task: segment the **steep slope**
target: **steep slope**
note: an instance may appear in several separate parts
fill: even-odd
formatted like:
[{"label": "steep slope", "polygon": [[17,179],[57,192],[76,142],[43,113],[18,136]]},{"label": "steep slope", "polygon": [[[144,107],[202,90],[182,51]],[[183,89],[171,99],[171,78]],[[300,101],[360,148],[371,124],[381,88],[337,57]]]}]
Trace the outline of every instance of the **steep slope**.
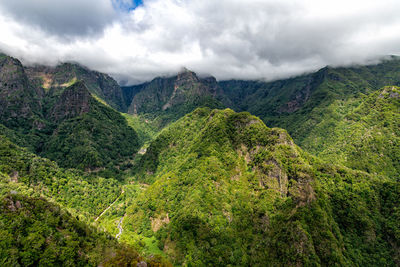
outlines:
[{"label": "steep slope", "polygon": [[26,137],[32,143],[36,142],[35,134],[47,126],[43,118],[42,112],[41,99],[44,93],[43,91],[34,87],[30,84],[22,65],[17,59],[1,54],[0,55],[0,122],[18,133],[22,138]]},{"label": "steep slope", "polygon": [[394,266],[399,263],[399,226],[396,222],[400,217],[398,210],[400,187],[398,182],[382,177],[375,177],[365,173],[325,164],[305,153],[295,145],[285,130],[267,128],[261,120],[247,113],[236,113],[230,110],[198,109],[162,131],[151,144],[136,170],[136,178],[140,181],[150,184],[135,200],[129,208],[123,222],[125,234],[132,232],[156,237],[160,248],[177,264],[221,266],[231,265],[240,266],[260,266],[266,263],[272,266],[351,265],[385,265]]},{"label": "steep slope", "polygon": [[70,63],[64,63],[55,67],[37,66],[29,67],[25,67],[26,72],[28,75],[31,82],[38,88],[43,88],[48,91],[51,88],[62,88],[70,85],[73,81],[80,80],[84,81],[90,92],[94,95],[102,99],[113,108],[125,112],[127,108],[123,97],[122,90],[114,79],[107,75],[96,71],[90,70],[87,68],[78,64]]},{"label": "steep slope", "polygon": [[[337,119],[345,112],[352,108],[351,101],[359,99],[362,94],[368,94],[388,85],[400,85],[400,58],[392,57],[374,65],[335,68],[327,67],[322,69],[315,73],[272,82],[236,81],[223,81],[218,84],[227,96],[231,99],[232,107],[236,110],[249,112],[259,117],[268,125],[287,129],[297,143],[303,148],[303,141],[313,127],[324,120]],[[331,105],[336,101],[341,101],[341,110],[334,110]]]},{"label": "steep slope", "polygon": [[[358,99],[345,102],[343,101],[336,101],[330,105],[329,109],[336,113],[338,117],[322,121],[311,128],[307,136],[303,141],[303,146],[313,153],[331,162],[338,162],[351,168],[363,170],[373,173],[383,174],[394,179],[400,179],[400,92],[399,87],[392,86],[388,86],[366,96],[362,96]],[[350,110],[347,114],[345,110]]]},{"label": "steep slope", "polygon": [[[1,54],[0,59],[1,66],[0,73],[0,120],[2,133],[19,145],[27,147],[33,152],[56,161],[63,167],[71,167],[89,170],[107,167],[112,167],[132,157],[139,147],[137,134],[127,123],[125,118],[118,112],[100,102],[102,100],[96,96],[107,96],[107,92],[115,92],[119,90],[122,102],[122,93],[116,82],[107,76],[73,64],[64,64],[55,68],[41,67],[34,67],[24,68],[18,60]],[[85,80],[76,80],[80,76]],[[44,87],[41,82],[48,82]]]},{"label": "steep slope", "polygon": [[83,82],[79,81],[64,89],[60,96],[53,99],[54,104],[49,107],[47,116],[50,121],[54,122],[54,131],[42,148],[41,154],[49,158],[58,162],[62,167],[74,167],[88,170],[117,164],[122,161],[130,158],[138,149],[138,138],[136,132],[128,125],[126,120],[121,114],[97,101],[91,95]]},{"label": "steep slope", "polygon": [[10,178],[0,172],[0,223],[1,227],[0,232],[2,237],[0,243],[0,265],[5,266],[135,266],[140,263],[150,266],[172,266],[167,262],[160,258],[145,259],[135,250],[122,244],[107,234],[87,225],[76,216],[74,216],[60,206],[41,197],[30,197],[20,193],[22,188],[9,183],[2,183]]},{"label": "steep slope", "polygon": [[0,135],[0,172],[5,174],[8,178],[1,179],[1,185],[2,189],[8,187],[19,192],[24,192],[25,195],[38,197],[45,196],[54,200],[59,204],[71,209],[82,219],[89,219],[95,217],[119,196],[120,190],[120,186],[115,179],[105,179],[101,177],[89,177],[76,170],[65,170],[59,167],[55,162],[39,157],[16,145],[6,138]]},{"label": "steep slope", "polygon": [[194,110],[196,107],[205,106],[214,108],[223,106],[220,98],[221,94],[215,78],[211,77],[202,79],[197,77],[195,73],[185,69],[176,76],[167,78],[156,78],[150,82],[140,85],[131,87],[130,91],[126,88],[124,89],[126,97],[133,96],[132,100],[128,110],[129,114],[151,114],[157,116],[161,119],[161,126],[169,122],[177,119]]}]

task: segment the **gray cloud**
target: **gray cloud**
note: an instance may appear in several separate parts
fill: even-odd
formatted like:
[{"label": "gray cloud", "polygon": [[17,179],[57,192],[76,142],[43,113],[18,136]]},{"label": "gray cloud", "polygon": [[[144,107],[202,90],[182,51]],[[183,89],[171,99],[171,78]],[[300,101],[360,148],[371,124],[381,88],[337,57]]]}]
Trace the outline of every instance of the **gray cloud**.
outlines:
[{"label": "gray cloud", "polygon": [[11,0],[1,0],[0,5],[4,13],[23,23],[31,26],[38,27],[52,35],[58,36],[63,38],[78,37],[84,38],[101,33],[105,27],[115,19],[118,15],[112,4],[109,0],[67,0],[63,1],[45,0]]},{"label": "gray cloud", "polygon": [[[74,60],[91,68],[108,73],[120,80],[135,83],[151,79],[155,76],[172,74],[184,66],[201,74],[211,74],[220,79],[276,79],[312,71],[327,65],[345,65],[364,62],[388,54],[398,54],[400,49],[400,2],[396,0],[351,0],[324,1],[316,0],[283,0],[279,1],[265,0],[185,0],[144,0],[144,5],[128,13],[116,7],[115,2],[108,0],[58,0],[56,5],[52,0],[30,1],[26,0],[12,1],[0,0],[0,32],[4,38],[0,42],[0,49],[22,59],[27,63],[38,63],[55,64],[60,61]],[[59,38],[65,34],[75,37],[67,43]],[[24,3],[22,12],[17,9],[23,7],[19,3]],[[130,0],[120,0],[127,4]]]}]

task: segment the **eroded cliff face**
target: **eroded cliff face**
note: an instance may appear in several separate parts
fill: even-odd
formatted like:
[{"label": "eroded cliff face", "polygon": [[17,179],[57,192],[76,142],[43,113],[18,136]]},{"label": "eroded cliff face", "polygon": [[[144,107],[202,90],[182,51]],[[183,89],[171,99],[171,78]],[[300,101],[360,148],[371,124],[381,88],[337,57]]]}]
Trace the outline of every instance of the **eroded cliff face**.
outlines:
[{"label": "eroded cliff face", "polygon": [[57,122],[70,118],[72,118],[83,114],[89,112],[90,108],[89,101],[91,97],[90,93],[85,85],[82,81],[78,81],[69,87],[65,89],[51,110],[49,116],[49,118]]},{"label": "eroded cliff face", "polygon": [[[222,97],[222,92],[219,88],[217,82],[214,77],[200,78],[193,72],[185,69],[175,76],[167,78],[156,78],[150,82],[140,85],[131,87],[125,94],[132,97],[128,112],[132,114],[149,113],[155,113],[165,111],[179,113],[185,113],[193,111],[196,107],[203,106],[214,106],[221,102],[219,98]],[[129,93],[131,91],[136,93],[134,95]],[[176,111],[178,110],[184,110],[184,112]],[[135,89],[140,88],[140,91]]]},{"label": "eroded cliff face", "polygon": [[43,91],[39,89],[35,88],[30,85],[22,64],[17,59],[4,55],[0,55],[0,119],[6,126],[20,128],[28,128],[33,126],[36,127],[41,128],[41,107],[40,98],[43,97]]},{"label": "eroded cliff face", "polygon": [[84,81],[89,91],[93,94],[102,99],[113,108],[125,112],[127,108],[123,96],[122,91],[117,82],[108,75],[95,71],[89,70],[89,69],[78,64],[68,63],[64,63],[55,67],[41,66],[33,66],[24,68],[30,80],[36,87],[48,90],[52,88],[64,88],[74,83],[75,81],[80,80]]}]

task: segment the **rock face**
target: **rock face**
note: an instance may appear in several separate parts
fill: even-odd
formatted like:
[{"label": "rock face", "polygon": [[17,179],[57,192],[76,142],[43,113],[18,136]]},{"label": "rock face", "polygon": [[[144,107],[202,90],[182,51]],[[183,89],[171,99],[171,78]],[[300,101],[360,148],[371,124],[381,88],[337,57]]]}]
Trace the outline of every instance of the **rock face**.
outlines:
[{"label": "rock face", "polygon": [[112,78],[106,74],[91,70],[78,64],[68,63],[64,63],[55,67],[37,66],[29,67],[25,68],[29,78],[36,87],[42,87],[46,89],[55,88],[64,88],[70,85],[77,80],[82,80],[84,82],[91,93],[103,99],[112,107],[120,111],[126,111],[127,108],[124,101],[122,91],[117,82]]},{"label": "rock face", "polygon": [[91,97],[90,93],[85,85],[82,81],[79,81],[64,90],[60,97],[57,101],[52,109],[50,114],[50,118],[58,122],[59,121],[70,118],[78,116],[83,114],[89,112],[90,108],[89,101]]},{"label": "rock face", "polygon": [[4,55],[0,55],[0,119],[6,126],[20,128],[27,128],[38,125],[41,118],[41,108],[40,99],[43,95],[42,90],[35,90],[35,88],[31,86],[24,71],[22,64],[17,59]]},{"label": "rock face", "polygon": [[198,106],[208,106],[215,107],[221,104],[221,100],[222,94],[214,77],[200,78],[193,72],[186,69],[176,75],[168,78],[156,78],[150,82],[136,86],[133,86],[125,89],[125,93],[128,97],[132,97],[128,112],[132,114],[149,113],[155,113],[164,111],[180,113],[184,114],[191,111]]}]

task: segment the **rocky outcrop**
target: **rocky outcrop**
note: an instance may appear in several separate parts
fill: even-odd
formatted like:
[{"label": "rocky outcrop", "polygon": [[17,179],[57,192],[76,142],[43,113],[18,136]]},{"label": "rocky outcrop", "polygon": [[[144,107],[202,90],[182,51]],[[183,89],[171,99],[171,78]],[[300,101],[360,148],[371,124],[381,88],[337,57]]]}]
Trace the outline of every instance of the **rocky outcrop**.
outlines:
[{"label": "rocky outcrop", "polygon": [[26,67],[26,72],[32,83],[39,87],[47,89],[54,88],[64,88],[70,85],[77,80],[83,80],[89,91],[93,94],[101,98],[112,107],[120,111],[126,111],[127,107],[126,107],[122,91],[117,82],[113,78],[106,74],[91,70],[78,64],[70,63],[64,63],[55,67],[39,66]]},{"label": "rocky outcrop", "polygon": [[150,82],[143,84],[126,88],[125,89],[125,94],[132,97],[128,112],[132,114],[143,113],[153,113],[183,108],[186,113],[191,111],[198,106],[206,106],[213,102],[212,105],[218,102],[222,94],[215,77],[200,78],[192,71],[185,69],[175,76],[166,78],[156,78]]},{"label": "rocky outcrop", "polygon": [[41,107],[40,98],[43,96],[42,91],[35,89],[29,82],[23,67],[20,61],[14,58],[4,55],[0,55],[0,122],[9,127],[14,128],[30,128],[36,125],[39,125],[38,121],[41,119]]},{"label": "rocky outcrop", "polygon": [[50,113],[50,118],[57,122],[61,121],[65,119],[72,118],[83,114],[89,112],[90,108],[89,102],[91,97],[91,95],[84,83],[82,81],[78,81],[69,87],[64,90],[60,97],[55,104]]}]

